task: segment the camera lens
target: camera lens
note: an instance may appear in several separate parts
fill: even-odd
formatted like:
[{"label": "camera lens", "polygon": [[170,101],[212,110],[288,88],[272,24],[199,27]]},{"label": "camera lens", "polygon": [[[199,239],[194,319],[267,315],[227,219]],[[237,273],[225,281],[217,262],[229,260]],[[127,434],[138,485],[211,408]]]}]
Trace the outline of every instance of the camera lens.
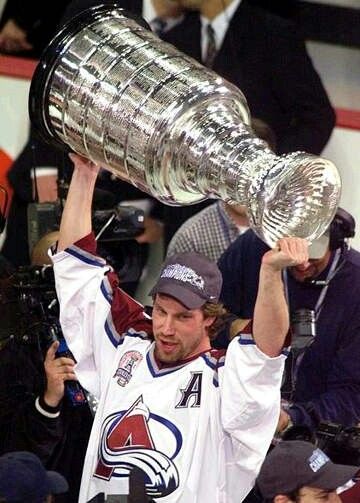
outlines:
[{"label": "camera lens", "polygon": [[316,319],[314,310],[306,309],[298,309],[292,314],[291,319],[291,326],[293,334],[293,341],[292,346],[300,348],[306,346],[316,335]]}]

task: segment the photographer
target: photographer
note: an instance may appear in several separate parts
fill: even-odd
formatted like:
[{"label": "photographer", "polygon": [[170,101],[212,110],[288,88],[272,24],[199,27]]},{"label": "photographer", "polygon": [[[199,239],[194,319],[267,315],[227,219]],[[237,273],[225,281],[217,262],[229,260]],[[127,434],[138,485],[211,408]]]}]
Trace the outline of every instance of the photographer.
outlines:
[{"label": "photographer", "polygon": [[278,444],[265,459],[257,479],[257,485],[262,495],[267,503],[316,503],[320,501],[331,503],[341,503],[339,494],[353,486],[360,468],[359,466],[354,466],[334,464],[325,453],[310,443],[301,441],[289,441]]},{"label": "photographer", "polygon": [[62,335],[56,321],[57,312],[52,313],[49,306],[54,304],[55,294],[49,273],[52,269],[47,267],[46,272],[39,268],[24,268],[0,283],[0,299],[2,319],[0,330],[0,455],[14,450],[29,451],[39,456],[46,468],[57,470],[69,481],[69,494],[56,496],[56,502],[77,503],[83,461],[92,424],[92,416],[89,408],[84,400],[80,406],[75,406],[69,393],[65,391],[65,381],[77,379],[73,373],[74,361],[66,356],[59,357],[59,342],[55,340]]},{"label": "photographer", "polygon": [[[286,381],[282,389],[284,405],[277,430],[282,432],[293,424],[315,430],[321,421],[329,421],[347,426],[357,425],[360,418],[360,253],[349,248],[347,240],[355,234],[355,221],[349,213],[339,208],[326,234],[310,247],[310,263],[308,267],[289,268],[284,278],[294,337],[292,354],[287,363]],[[261,258],[268,248],[252,231],[247,231],[228,248],[219,261],[219,267],[225,280],[221,298],[228,309],[242,318],[251,318],[256,296]],[[220,347],[226,346],[228,342],[224,338],[217,341]]]}]

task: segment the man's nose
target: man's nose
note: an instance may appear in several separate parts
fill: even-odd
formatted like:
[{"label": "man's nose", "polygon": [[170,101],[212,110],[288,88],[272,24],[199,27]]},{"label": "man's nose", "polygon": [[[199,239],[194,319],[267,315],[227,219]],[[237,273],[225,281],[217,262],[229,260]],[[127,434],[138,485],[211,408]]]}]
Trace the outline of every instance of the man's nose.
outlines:
[{"label": "man's nose", "polygon": [[296,266],[297,270],[301,272],[303,272],[307,270],[309,268],[310,262],[307,261],[306,263],[300,264]]},{"label": "man's nose", "polygon": [[162,328],[162,332],[167,335],[173,335],[174,331],[174,327],[173,318],[170,316],[166,316],[164,320]]}]

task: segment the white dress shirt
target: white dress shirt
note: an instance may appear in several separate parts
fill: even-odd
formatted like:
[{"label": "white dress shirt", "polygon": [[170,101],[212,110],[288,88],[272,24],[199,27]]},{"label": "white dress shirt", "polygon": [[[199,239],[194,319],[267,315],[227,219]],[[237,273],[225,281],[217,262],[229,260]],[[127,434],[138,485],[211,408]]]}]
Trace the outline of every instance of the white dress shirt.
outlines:
[{"label": "white dress shirt", "polygon": [[215,41],[217,50],[219,50],[222,44],[226,34],[229,25],[232,18],[241,2],[241,0],[233,0],[233,2],[213,19],[211,20],[201,15],[201,41],[202,61],[204,61],[206,56],[207,48],[208,44],[207,35],[207,27],[209,23],[210,23],[214,30],[215,34]]},{"label": "white dress shirt", "polygon": [[[144,19],[148,22],[152,29],[155,29],[152,22],[158,17],[153,4],[152,0],[143,0],[143,8],[142,15]],[[177,17],[173,17],[161,18],[166,24],[164,30],[165,32],[169,30],[182,21],[184,17],[183,15]]]}]

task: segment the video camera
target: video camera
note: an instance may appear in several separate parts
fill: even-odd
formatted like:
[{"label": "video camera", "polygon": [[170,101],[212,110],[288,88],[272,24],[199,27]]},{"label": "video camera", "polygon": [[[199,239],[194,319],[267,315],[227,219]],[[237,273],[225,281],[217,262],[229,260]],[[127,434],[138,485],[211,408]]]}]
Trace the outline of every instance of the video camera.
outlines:
[{"label": "video camera", "polygon": [[[133,239],[144,231],[144,212],[136,207],[119,204],[110,209],[95,209],[92,214],[92,224],[98,244],[98,253],[115,269],[122,283],[137,281],[141,274],[143,266],[142,260],[143,256],[140,251],[141,246]],[[31,256],[34,248],[41,238],[51,232],[55,231],[60,227],[61,209],[60,203],[30,203],[28,207],[28,230],[29,252]]]},{"label": "video camera", "polygon": [[294,426],[288,430],[282,437],[283,441],[294,440],[302,440],[314,443],[329,456],[332,461],[339,464],[356,465],[360,465],[360,427],[356,426],[350,427],[345,427],[341,424],[329,422],[320,422],[317,429],[314,433],[308,428],[304,426]]},{"label": "video camera", "polygon": [[343,464],[360,465],[360,427],[344,427],[339,424],[327,422],[321,422],[316,433],[319,447],[336,463]]},{"label": "video camera", "polygon": [[144,212],[136,207],[130,206],[123,206],[119,204],[110,210],[94,210],[92,218],[92,223],[96,237],[99,242],[104,242],[130,240],[141,234],[144,230]]},{"label": "video camera", "polygon": [[[54,275],[52,266],[31,266],[29,267],[20,267],[6,282],[2,281],[0,291],[0,301],[2,316],[2,321],[0,329],[0,348],[11,341],[16,344],[31,345],[41,350],[43,354],[54,341],[59,341],[59,347],[55,357],[68,357],[74,359],[63,336],[59,321],[59,310],[55,287]],[[77,381],[66,381],[65,391],[72,406],[79,406],[87,403],[85,392]]]},{"label": "video camera", "polygon": [[4,343],[10,339],[15,341],[29,344],[33,343],[40,344],[42,348],[46,348],[57,338],[56,333],[58,325],[58,308],[52,266],[30,266],[28,267],[20,267],[8,278],[0,282],[0,300],[2,319],[0,326],[0,340]]}]

